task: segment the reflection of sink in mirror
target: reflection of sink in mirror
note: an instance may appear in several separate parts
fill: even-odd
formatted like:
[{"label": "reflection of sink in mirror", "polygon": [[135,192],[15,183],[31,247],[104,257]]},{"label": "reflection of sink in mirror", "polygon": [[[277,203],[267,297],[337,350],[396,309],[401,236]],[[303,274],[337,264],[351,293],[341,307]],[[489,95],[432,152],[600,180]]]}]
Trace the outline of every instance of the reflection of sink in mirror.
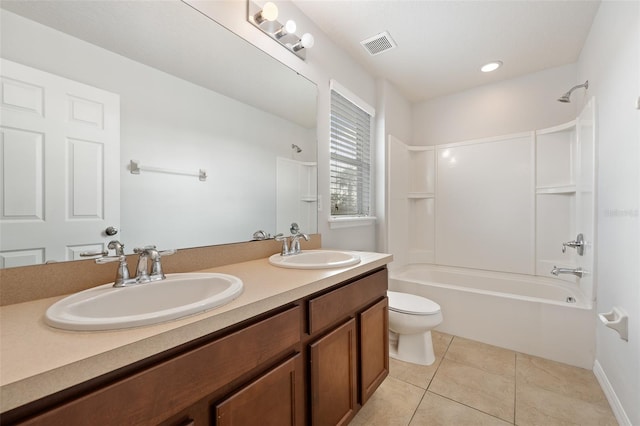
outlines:
[{"label": "reflection of sink in mirror", "polygon": [[159,323],[202,312],[226,304],[240,295],[243,289],[243,282],[235,276],[216,273],[184,273],[167,275],[165,280],[142,284],[130,287],[116,288],[110,283],[73,294],[53,304],[46,312],[45,322],[52,327],[70,330],[106,330],[128,328]]},{"label": "reflection of sink in mirror", "polygon": [[321,269],[340,268],[357,264],[361,261],[359,256],[348,252],[329,250],[307,250],[298,254],[285,256],[278,254],[272,255],[269,259],[269,263],[275,266],[286,268],[299,269]]}]

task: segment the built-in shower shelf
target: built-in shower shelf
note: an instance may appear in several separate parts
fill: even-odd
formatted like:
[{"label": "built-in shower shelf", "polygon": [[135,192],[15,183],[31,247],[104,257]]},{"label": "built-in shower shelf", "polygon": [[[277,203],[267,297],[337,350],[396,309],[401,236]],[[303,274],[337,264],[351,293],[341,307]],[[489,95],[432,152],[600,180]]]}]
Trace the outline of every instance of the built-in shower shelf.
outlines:
[{"label": "built-in shower shelf", "polygon": [[561,195],[566,194],[576,194],[576,185],[561,185],[559,186],[550,186],[540,187],[536,188],[536,194],[557,194]]},{"label": "built-in shower shelf", "polygon": [[407,194],[407,198],[412,199],[430,199],[435,198],[435,194],[434,193],[422,192],[410,192]]},{"label": "built-in shower shelf", "polygon": [[317,196],[312,195],[309,195],[305,196],[301,196],[300,200],[304,202],[316,202],[317,200]]}]

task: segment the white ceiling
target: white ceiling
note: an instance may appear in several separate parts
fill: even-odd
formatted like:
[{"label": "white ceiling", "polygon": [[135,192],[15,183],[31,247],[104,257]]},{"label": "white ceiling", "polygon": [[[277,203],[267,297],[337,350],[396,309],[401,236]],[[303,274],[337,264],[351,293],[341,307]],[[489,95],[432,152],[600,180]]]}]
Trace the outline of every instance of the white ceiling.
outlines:
[{"label": "white ceiling", "polygon": [[[576,62],[591,26],[600,1],[568,0],[437,1],[431,0],[293,0],[299,9],[313,21],[337,44],[346,50],[351,56],[376,77],[383,77],[391,82],[411,101],[416,102],[472,88],[478,86]],[[387,30],[399,47],[371,57],[359,42]],[[481,73],[478,68],[493,60],[503,60],[504,66],[492,73]]]}]

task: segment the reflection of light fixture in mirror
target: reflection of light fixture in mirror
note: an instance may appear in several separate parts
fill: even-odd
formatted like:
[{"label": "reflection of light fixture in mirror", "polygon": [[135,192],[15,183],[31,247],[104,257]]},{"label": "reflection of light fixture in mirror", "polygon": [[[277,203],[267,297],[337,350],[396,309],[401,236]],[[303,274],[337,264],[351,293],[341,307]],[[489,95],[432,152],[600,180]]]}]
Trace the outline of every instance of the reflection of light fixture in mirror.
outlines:
[{"label": "reflection of light fixture in mirror", "polygon": [[269,21],[271,22],[276,20],[278,16],[278,9],[276,5],[271,2],[267,2],[259,12],[253,15],[254,22],[258,25],[262,24],[265,21]]},{"label": "reflection of light fixture in mirror", "polygon": [[274,36],[278,39],[279,39],[289,34],[294,34],[296,30],[297,27],[295,21],[291,20],[287,20],[285,24],[278,30],[274,33]]},{"label": "reflection of light fixture in mirror", "polygon": [[247,0],[248,4],[248,11],[247,20],[257,28],[294,54],[304,60],[306,57],[306,51],[314,45],[314,39],[311,34],[306,33],[301,37],[296,34],[296,23],[292,20],[287,20],[284,24],[276,19],[278,15],[278,9],[276,5],[270,2],[266,3],[262,6],[253,0]]},{"label": "reflection of light fixture in mirror", "polygon": [[297,52],[303,49],[313,47],[315,41],[313,36],[309,33],[305,33],[298,42],[293,45],[292,48],[294,52]]}]

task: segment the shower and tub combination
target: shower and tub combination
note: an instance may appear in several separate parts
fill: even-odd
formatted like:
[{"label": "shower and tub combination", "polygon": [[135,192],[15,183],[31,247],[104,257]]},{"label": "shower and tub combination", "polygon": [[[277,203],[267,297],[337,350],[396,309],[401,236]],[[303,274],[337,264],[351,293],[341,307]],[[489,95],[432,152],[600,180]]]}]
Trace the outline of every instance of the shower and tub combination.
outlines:
[{"label": "shower and tub combination", "polygon": [[[443,332],[586,368],[592,368],[595,354],[594,265],[595,100],[591,99],[576,120],[555,127],[516,134],[433,146],[409,146],[390,136],[387,147],[387,232],[388,250],[395,255],[390,267],[390,290],[420,296],[435,302],[441,307],[442,322],[436,329]],[[568,101],[572,91],[579,87],[588,87],[587,83],[575,87],[561,98]]]}]

